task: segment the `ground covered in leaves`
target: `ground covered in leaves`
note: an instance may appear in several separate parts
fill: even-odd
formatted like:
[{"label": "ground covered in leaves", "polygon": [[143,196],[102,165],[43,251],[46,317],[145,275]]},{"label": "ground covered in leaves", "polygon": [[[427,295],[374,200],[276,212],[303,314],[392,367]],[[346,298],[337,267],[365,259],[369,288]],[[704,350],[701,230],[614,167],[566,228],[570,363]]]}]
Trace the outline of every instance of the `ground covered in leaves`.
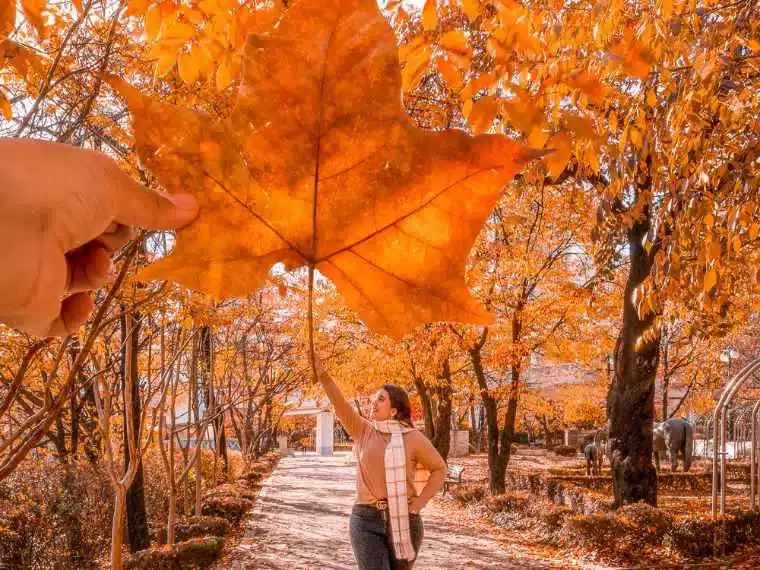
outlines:
[{"label": "ground covered in leaves", "polygon": [[[705,568],[758,568],[760,560],[760,514],[751,511],[741,482],[730,482],[727,515],[714,521],[709,517],[710,489],[706,466],[697,464],[691,474],[662,472],[660,482],[662,508],[657,509],[644,505],[628,506],[619,511],[612,511],[609,477],[585,477],[585,468],[580,459],[561,457],[545,450],[519,448],[510,464],[510,488],[506,494],[493,497],[487,495],[487,457],[481,454],[450,460],[465,466],[464,484],[453,491],[452,506],[507,532],[517,533],[528,544],[543,545],[557,556],[581,561],[585,568],[595,564],[612,564],[630,567],[641,565],[660,568],[665,560],[673,567],[687,567],[696,563]],[[741,479],[742,467],[734,466],[736,480]]]}]

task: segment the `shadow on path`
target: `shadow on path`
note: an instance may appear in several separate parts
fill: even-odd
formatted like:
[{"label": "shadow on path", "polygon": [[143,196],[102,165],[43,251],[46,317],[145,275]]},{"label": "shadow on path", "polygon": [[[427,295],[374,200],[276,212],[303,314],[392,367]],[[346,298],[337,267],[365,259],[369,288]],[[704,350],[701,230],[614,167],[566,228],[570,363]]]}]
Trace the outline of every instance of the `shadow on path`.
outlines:
[{"label": "shadow on path", "polygon": [[[356,569],[348,532],[348,519],[355,493],[354,464],[349,464],[351,454],[340,454],[333,457],[320,457],[313,455],[283,458],[269,479],[265,481],[252,512],[245,521],[245,533],[241,542],[225,560],[218,570],[305,569]],[[426,536],[414,570],[485,569],[543,569],[551,566],[532,557],[520,558],[505,552],[496,538],[486,529],[451,520],[434,499],[423,512]]]}]

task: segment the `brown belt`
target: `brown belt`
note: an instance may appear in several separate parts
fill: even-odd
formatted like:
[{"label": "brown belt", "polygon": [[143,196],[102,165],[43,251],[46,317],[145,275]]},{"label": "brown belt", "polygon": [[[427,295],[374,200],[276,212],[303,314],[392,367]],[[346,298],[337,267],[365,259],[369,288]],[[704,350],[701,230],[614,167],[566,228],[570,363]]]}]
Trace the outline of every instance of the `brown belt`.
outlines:
[{"label": "brown belt", "polygon": [[387,500],[380,500],[375,502],[372,506],[378,510],[382,511],[386,511],[389,508]]}]

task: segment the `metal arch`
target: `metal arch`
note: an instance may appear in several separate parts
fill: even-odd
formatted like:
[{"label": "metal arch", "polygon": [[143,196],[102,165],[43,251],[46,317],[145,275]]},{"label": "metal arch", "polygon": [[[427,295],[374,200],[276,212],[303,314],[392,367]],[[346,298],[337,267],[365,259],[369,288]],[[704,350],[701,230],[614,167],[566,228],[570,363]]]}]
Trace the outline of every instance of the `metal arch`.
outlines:
[{"label": "metal arch", "polygon": [[736,393],[746,380],[752,376],[756,370],[760,369],[760,358],[757,358],[746,365],[728,382],[716,405],[713,417],[713,467],[711,513],[713,517],[716,515],[718,496],[718,446],[717,437],[720,433],[720,514],[725,514],[725,495],[726,479],[725,475],[726,459],[726,407],[731,401]]},{"label": "metal arch", "polygon": [[760,400],[752,407],[751,420],[751,438],[750,461],[750,485],[751,507],[754,511],[756,507],[756,498],[758,487],[758,471],[757,467],[758,451],[758,415],[760,412]]}]

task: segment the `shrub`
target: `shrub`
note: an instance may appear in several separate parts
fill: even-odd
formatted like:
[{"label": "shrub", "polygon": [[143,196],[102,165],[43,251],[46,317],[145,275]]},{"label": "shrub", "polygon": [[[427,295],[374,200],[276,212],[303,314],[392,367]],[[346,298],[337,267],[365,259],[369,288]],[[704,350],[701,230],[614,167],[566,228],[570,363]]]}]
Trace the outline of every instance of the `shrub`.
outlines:
[{"label": "shrub", "polygon": [[485,505],[488,511],[492,513],[507,512],[514,512],[523,513],[528,510],[529,501],[529,494],[522,492],[508,492],[508,493],[492,496],[488,496],[485,500]]},{"label": "shrub", "polygon": [[97,467],[86,464],[65,465],[57,462],[41,463],[29,460],[20,466],[0,484],[0,527],[0,562],[23,568],[90,568],[94,566],[94,558],[109,547],[112,510],[112,492],[105,472]]},{"label": "shrub", "polygon": [[628,528],[622,528],[616,515],[608,513],[598,513],[589,515],[575,515],[566,518],[561,532],[563,541],[567,547],[577,546],[598,551],[605,551],[610,548],[614,548],[621,534],[629,534],[634,529]]},{"label": "shrub", "polygon": [[[229,533],[230,529],[230,523],[225,519],[220,517],[206,516],[181,517],[175,524],[175,542],[185,541],[189,539],[207,536],[213,536],[222,537]],[[167,540],[166,532],[166,528],[162,528],[160,539],[161,544],[165,544]]]},{"label": "shrub", "polygon": [[241,497],[254,502],[257,496],[257,492],[247,487],[233,484],[226,483],[224,484],[209,490],[204,494],[204,498],[217,497],[222,497],[226,496],[231,497]]},{"label": "shrub", "polygon": [[205,568],[219,556],[223,545],[222,539],[215,537],[202,537],[175,544],[173,548],[160,547],[144,550],[129,556],[125,564],[126,570],[199,570]]},{"label": "shrub", "polygon": [[657,508],[645,503],[639,503],[623,506],[618,512],[618,517],[632,527],[636,529],[636,534],[638,539],[654,545],[659,544],[667,533],[671,531],[673,524],[673,520],[670,515]]},{"label": "shrub", "polygon": [[726,523],[721,519],[712,520],[701,517],[685,517],[679,519],[673,526],[665,541],[672,548],[689,557],[696,558],[711,557],[716,550],[716,529]]},{"label": "shrub", "polygon": [[458,485],[452,490],[451,495],[454,500],[459,504],[463,506],[472,503],[482,501],[486,495],[486,488],[481,485],[466,484],[464,485]]},{"label": "shrub", "polygon": [[579,453],[573,446],[558,445],[553,448],[552,451],[556,455],[564,457],[574,457]]},{"label": "shrub", "polygon": [[573,511],[568,507],[551,504],[547,504],[542,508],[537,510],[539,511],[534,514],[546,533],[553,535],[559,532],[562,528],[566,519],[573,515]]},{"label": "shrub", "polygon": [[253,506],[253,502],[247,499],[240,497],[225,495],[220,496],[212,496],[205,499],[202,505],[202,514],[208,516],[218,516],[233,522],[239,521],[248,510]]}]

